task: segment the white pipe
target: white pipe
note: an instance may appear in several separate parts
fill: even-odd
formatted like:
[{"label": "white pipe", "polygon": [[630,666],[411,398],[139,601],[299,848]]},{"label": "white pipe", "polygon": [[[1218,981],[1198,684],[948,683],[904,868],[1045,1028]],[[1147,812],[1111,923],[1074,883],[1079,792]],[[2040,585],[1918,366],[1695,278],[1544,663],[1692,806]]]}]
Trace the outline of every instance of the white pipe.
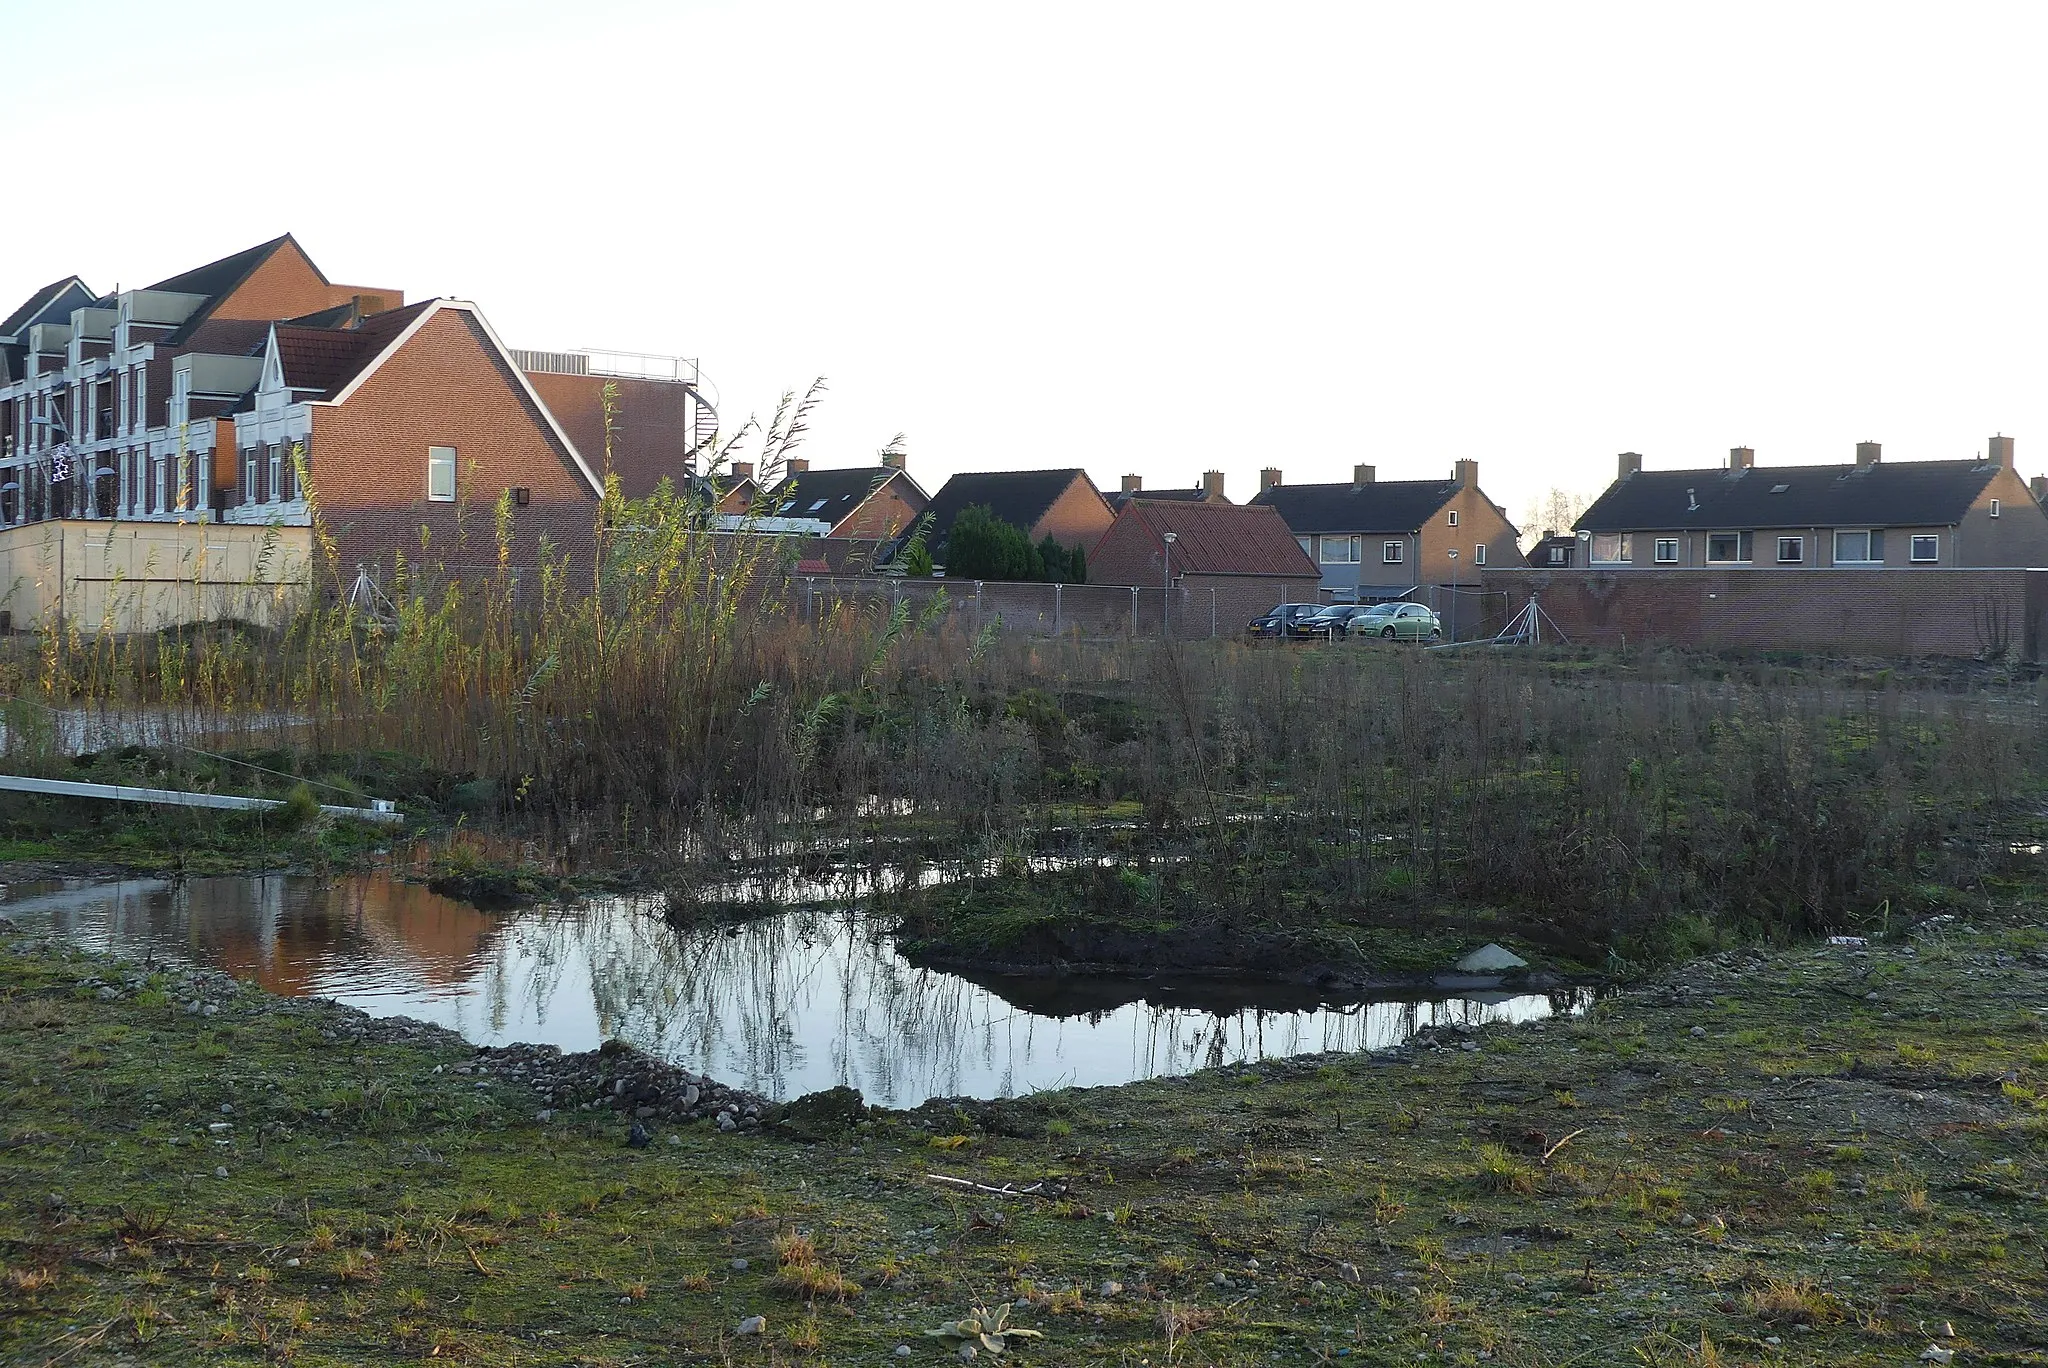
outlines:
[{"label": "white pipe", "polygon": [[[0,789],[38,794],[221,809],[268,810],[285,806],[282,800],[47,779],[0,774]],[[389,800],[371,800],[376,805],[368,808],[322,805],[319,811],[334,816],[376,823],[398,824],[405,820]]]}]

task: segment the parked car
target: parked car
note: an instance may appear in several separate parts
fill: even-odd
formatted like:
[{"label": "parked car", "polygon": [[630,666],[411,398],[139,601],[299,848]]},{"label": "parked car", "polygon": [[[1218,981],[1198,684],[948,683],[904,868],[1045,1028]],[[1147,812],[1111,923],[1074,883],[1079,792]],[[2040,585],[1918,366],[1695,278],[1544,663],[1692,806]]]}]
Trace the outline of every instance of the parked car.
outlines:
[{"label": "parked car", "polygon": [[1348,636],[1364,639],[1394,639],[1436,642],[1443,639],[1442,625],[1436,614],[1424,605],[1412,603],[1383,603],[1368,608],[1349,624]]},{"label": "parked car", "polygon": [[1311,615],[1297,620],[1290,629],[1290,634],[1299,638],[1319,638],[1325,641],[1339,639],[1346,635],[1349,624],[1370,609],[1354,604],[1327,605]]},{"label": "parked car", "polygon": [[1254,638],[1281,638],[1290,634],[1290,629],[1296,621],[1319,612],[1321,604],[1280,604],[1273,610],[1248,624],[1247,633]]}]

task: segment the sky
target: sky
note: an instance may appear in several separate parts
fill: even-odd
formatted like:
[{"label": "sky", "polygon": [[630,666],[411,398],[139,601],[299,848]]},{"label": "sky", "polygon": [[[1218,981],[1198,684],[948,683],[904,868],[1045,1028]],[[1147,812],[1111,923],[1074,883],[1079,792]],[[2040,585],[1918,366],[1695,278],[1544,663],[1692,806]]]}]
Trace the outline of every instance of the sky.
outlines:
[{"label": "sky", "polygon": [[8,89],[18,189],[43,186],[0,218],[0,310],[71,271],[99,290],[139,286],[290,230],[333,280],[473,299],[510,346],[632,350],[699,357],[729,426],[821,376],[828,386],[803,452],[818,467],[862,464],[902,432],[912,475],[934,492],[953,471],[1084,465],[1105,489],[1134,472],[1151,488],[1187,486],[1217,468],[1242,500],[1270,465],[1292,483],[1348,479],[1357,462],[1386,479],[1447,477],[1454,459],[1477,459],[1482,487],[1516,519],[1546,489],[1597,494],[1628,449],[1653,468],[1715,465],[1746,444],[1760,465],[1850,461],[1857,440],[1883,441],[1887,460],[1974,456],[1994,433],[2015,434],[2022,473],[2048,470],[2041,72],[2048,7],[2017,4],[1073,4],[717,3],[207,0],[0,1]]}]

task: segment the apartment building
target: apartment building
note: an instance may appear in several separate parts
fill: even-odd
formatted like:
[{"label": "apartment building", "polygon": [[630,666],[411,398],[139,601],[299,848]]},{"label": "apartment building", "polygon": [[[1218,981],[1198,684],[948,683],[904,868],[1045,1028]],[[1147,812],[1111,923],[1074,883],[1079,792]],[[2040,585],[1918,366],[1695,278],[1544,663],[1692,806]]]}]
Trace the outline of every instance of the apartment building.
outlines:
[{"label": "apartment building", "polygon": [[664,476],[683,481],[717,421],[695,363],[600,352],[511,352],[472,302],[444,297],[408,303],[398,288],[334,284],[288,234],[146,287],[102,296],[74,276],[37,290],[0,325],[0,528],[56,519],[308,525],[315,501],[340,550],[343,569],[392,566],[399,554],[456,568],[494,564],[490,520],[462,514],[506,497],[517,507],[518,559],[531,564],[542,536],[573,554],[590,549],[607,456],[628,495],[648,492]]}]

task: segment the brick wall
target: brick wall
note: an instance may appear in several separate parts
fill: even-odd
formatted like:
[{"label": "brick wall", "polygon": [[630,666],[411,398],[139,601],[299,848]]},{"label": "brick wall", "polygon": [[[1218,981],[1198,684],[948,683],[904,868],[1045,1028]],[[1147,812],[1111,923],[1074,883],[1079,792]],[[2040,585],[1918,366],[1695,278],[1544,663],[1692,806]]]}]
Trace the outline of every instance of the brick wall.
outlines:
[{"label": "brick wall", "polygon": [[212,309],[208,318],[226,320],[282,320],[349,303],[356,295],[375,296],[365,301],[374,311],[402,306],[404,293],[400,290],[329,284],[294,242],[285,242]]},{"label": "brick wall", "polygon": [[907,530],[924,510],[928,502],[903,475],[892,476],[833,529],[832,537],[864,541],[878,541],[890,539]]},{"label": "brick wall", "polygon": [[528,372],[527,377],[592,468],[602,477],[605,472],[605,433],[602,392],[607,382],[617,385],[611,458],[626,498],[641,498],[651,494],[663,476],[681,484],[690,447],[689,415],[686,386],[670,381]]},{"label": "brick wall", "polygon": [[1750,569],[1661,571],[1634,569],[1621,572],[1490,570],[1483,576],[1486,591],[1505,593],[1508,613],[1520,611],[1533,591],[1543,610],[1572,642],[1603,645],[1655,641],[1698,647],[1799,650],[1911,657],[1934,655],[1972,657],[2009,651],[2037,660],[2048,603],[2048,571],[1951,569]]},{"label": "brick wall", "polygon": [[1068,549],[1078,547],[1092,555],[1094,547],[1113,520],[1113,515],[1097,491],[1084,479],[1075,479],[1027,532],[1034,544],[1049,536]]},{"label": "brick wall", "polygon": [[[978,631],[982,624],[999,620],[1004,630],[1040,635],[1076,632],[1087,637],[1160,633],[1162,590],[1111,585],[1077,585],[867,577],[793,576],[788,599],[795,613],[816,621],[842,601],[872,606],[907,601],[917,613],[943,591],[952,619],[967,630]],[[1316,581],[1255,577],[1190,577],[1171,591],[1171,626],[1175,637],[1198,638],[1241,636],[1248,622],[1282,602],[1316,602]]]},{"label": "brick wall", "polygon": [[[341,545],[340,575],[346,580],[360,563],[388,577],[399,549],[414,563],[422,560],[421,529],[428,529],[425,562],[470,569],[494,566],[493,508],[502,490],[519,486],[531,490],[531,506],[516,510],[515,565],[538,564],[537,538],[544,535],[587,568],[593,545],[596,496],[470,314],[446,307],[438,312],[342,406],[313,405],[312,474],[327,524]],[[453,446],[457,452],[457,502],[439,503],[426,500],[428,446]]]}]

